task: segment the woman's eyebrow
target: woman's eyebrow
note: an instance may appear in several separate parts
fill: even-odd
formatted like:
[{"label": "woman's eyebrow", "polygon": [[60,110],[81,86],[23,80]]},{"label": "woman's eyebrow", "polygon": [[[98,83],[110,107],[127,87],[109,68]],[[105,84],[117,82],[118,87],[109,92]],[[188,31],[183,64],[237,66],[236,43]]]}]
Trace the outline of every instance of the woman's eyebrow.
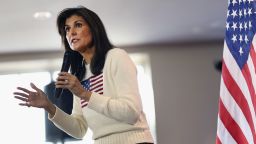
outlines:
[{"label": "woman's eyebrow", "polygon": [[81,22],[84,23],[86,21],[81,20],[77,20],[73,23]]},{"label": "woman's eyebrow", "polygon": [[[75,23],[80,22],[84,23],[84,21],[82,20],[77,20],[73,22]],[[70,26],[67,24],[65,24],[64,27],[66,26]]]}]

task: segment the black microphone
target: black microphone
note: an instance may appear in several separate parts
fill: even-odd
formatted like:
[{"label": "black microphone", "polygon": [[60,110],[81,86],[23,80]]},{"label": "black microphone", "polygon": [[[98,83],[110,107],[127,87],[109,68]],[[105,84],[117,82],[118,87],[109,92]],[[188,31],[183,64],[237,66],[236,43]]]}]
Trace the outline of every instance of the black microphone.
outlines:
[{"label": "black microphone", "polygon": [[[71,51],[65,51],[63,59],[62,67],[61,68],[61,72],[68,72],[69,69],[71,64]],[[60,97],[63,91],[63,89],[61,88],[55,88],[55,97],[58,98]]]}]

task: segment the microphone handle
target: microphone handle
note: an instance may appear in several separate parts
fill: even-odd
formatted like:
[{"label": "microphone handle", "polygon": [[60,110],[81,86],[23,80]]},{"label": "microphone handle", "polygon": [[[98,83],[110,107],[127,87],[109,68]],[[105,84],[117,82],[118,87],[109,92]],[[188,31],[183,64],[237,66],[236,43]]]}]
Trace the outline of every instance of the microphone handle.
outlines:
[{"label": "microphone handle", "polygon": [[[71,52],[67,51],[64,53],[63,61],[62,65],[61,72],[68,72],[68,70],[70,66],[70,58]],[[55,97],[58,98],[62,95],[63,89],[64,88],[55,88]]]},{"label": "microphone handle", "polygon": [[63,91],[63,89],[61,88],[56,88],[55,90],[55,94],[56,98],[59,98]]}]

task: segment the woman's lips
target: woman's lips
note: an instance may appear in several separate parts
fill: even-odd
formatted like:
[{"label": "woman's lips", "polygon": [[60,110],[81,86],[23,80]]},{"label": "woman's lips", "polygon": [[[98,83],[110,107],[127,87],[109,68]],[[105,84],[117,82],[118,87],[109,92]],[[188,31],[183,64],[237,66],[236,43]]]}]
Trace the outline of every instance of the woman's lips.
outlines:
[{"label": "woman's lips", "polygon": [[73,44],[77,42],[78,41],[80,40],[78,39],[72,39],[71,42],[71,44]]}]

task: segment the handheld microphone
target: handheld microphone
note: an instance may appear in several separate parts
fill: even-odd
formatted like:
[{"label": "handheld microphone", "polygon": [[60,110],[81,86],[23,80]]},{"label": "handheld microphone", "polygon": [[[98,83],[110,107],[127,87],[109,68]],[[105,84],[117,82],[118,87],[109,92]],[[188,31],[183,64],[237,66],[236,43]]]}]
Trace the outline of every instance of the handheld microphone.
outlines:
[{"label": "handheld microphone", "polygon": [[[63,59],[62,67],[61,68],[61,72],[68,72],[69,69],[71,64],[71,60],[69,59],[71,59],[70,55],[71,57],[71,52],[69,51],[65,51]],[[55,97],[58,98],[60,97],[63,91],[63,89],[61,88],[55,88]]]}]

